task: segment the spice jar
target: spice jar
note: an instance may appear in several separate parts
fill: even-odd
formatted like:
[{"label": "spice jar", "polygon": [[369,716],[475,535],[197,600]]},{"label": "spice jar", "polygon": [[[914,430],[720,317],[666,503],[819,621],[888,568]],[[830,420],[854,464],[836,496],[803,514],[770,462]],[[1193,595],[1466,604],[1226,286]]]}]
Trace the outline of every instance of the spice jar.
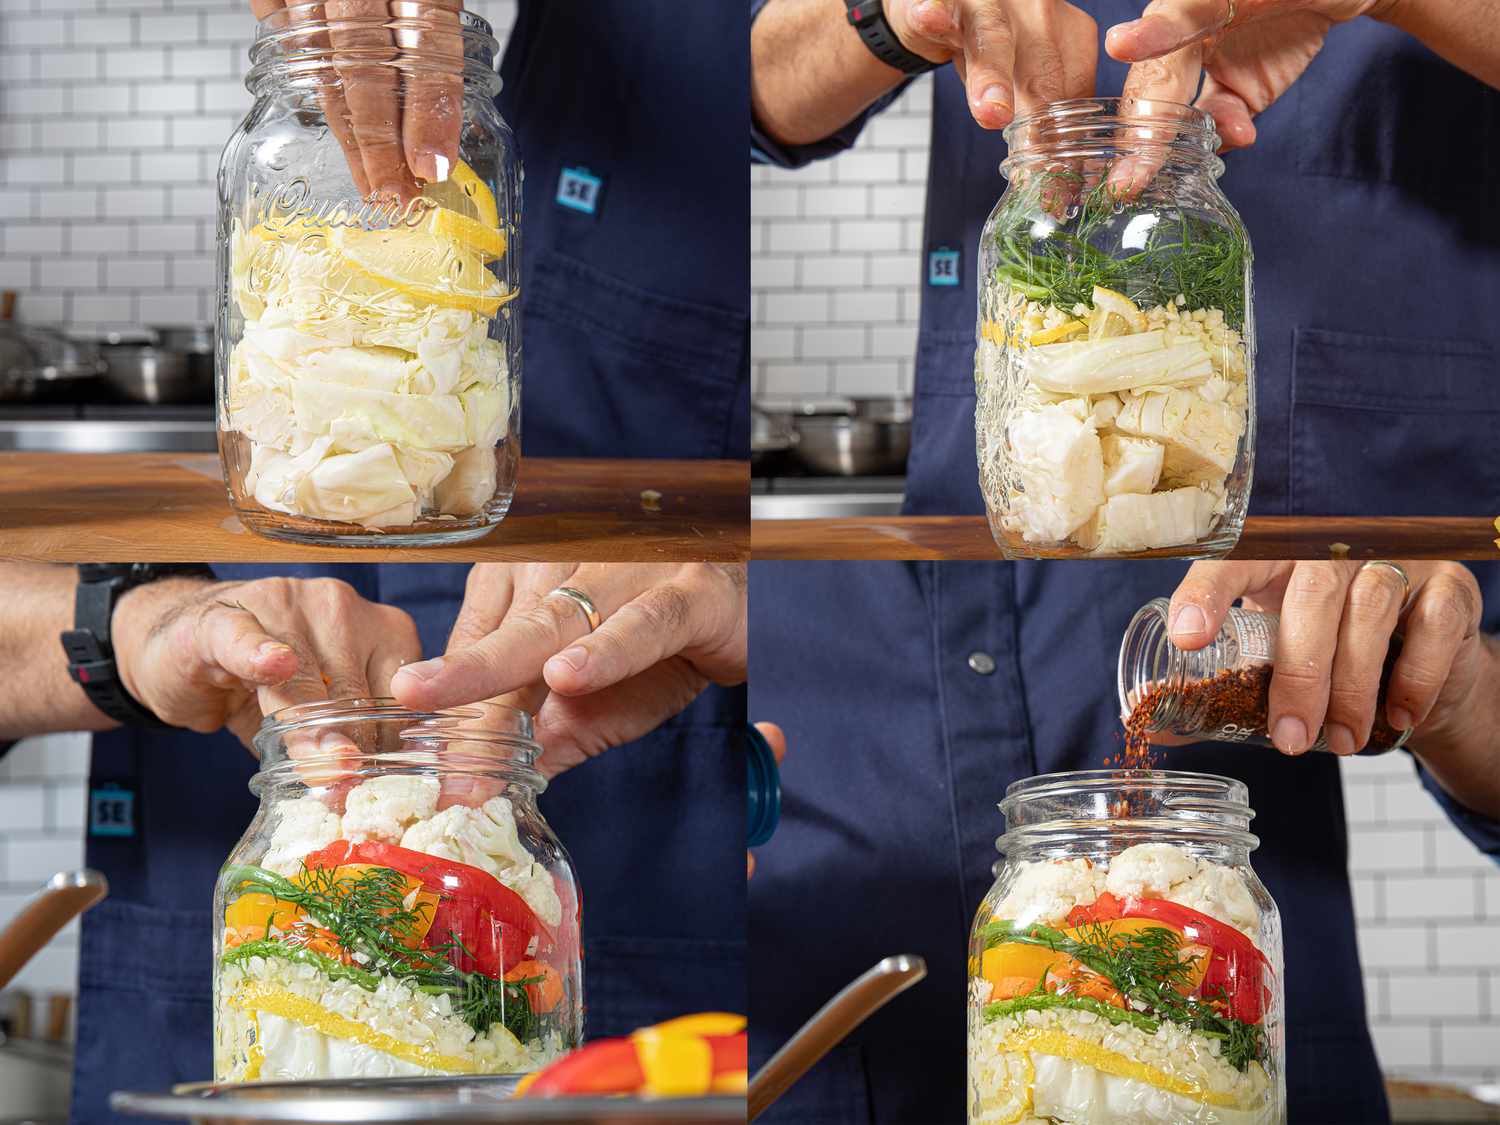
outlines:
[{"label": "spice jar", "polygon": [[996,844],[1004,858],[974,920],[969,953],[967,1116],[971,1123],[1021,1120],[1204,1123],[1231,1120],[1248,1125],[1285,1121],[1281,924],[1276,905],[1248,863],[1255,846],[1246,785],[1226,777],[1184,772],[1083,771],[1033,777],[1011,784],[1001,805],[1008,827]]},{"label": "spice jar", "polygon": [[[423,17],[387,14],[323,19],[323,5],[293,4],[270,13],[258,25],[247,82],[256,104],[225,146],[219,170],[217,402],[220,453],[231,506],[245,526],[271,537],[336,545],[423,545],[482,537],[505,516],[514,493],[520,446],[520,163],[513,134],[493,105],[500,83],[493,66],[496,44],[485,21],[468,13]],[[458,160],[414,154],[411,133],[394,146],[370,143],[420,117],[458,137]],[[332,50],[330,30],[343,42],[391,43],[385,50]]]},{"label": "spice jar", "polygon": [[1009,181],[981,236],[975,369],[977,461],[991,532],[1005,557],[1125,557],[1146,554],[1210,558],[1228,553],[1240,536],[1250,493],[1255,425],[1251,250],[1243,225],[1216,183],[1223,168],[1212,118],[1180,103],[1093,98],[1053,102],[1005,129],[1010,154],[1001,169]]},{"label": "spice jar", "polygon": [[536,806],[545,781],[533,765],[539,752],[527,713],[489,703],[431,714],[407,711],[390,700],[342,700],[298,706],[267,717],[253,741],[262,763],[251,783],[261,807],[220,874],[214,909],[215,1078],[219,1081],[288,1080],[532,1072],[580,1042],[583,1016],[579,896],[571,861]]},{"label": "spice jar", "polygon": [[[1205,740],[1273,745],[1268,728],[1269,694],[1275,660],[1279,615],[1237,607],[1231,608],[1220,631],[1208,646],[1194,651],[1181,650],[1171,643],[1168,630],[1169,599],[1158,597],[1139,609],[1127,627],[1120,646],[1117,681],[1122,713],[1127,716],[1127,740],[1162,732]],[[1402,643],[1393,636],[1382,676],[1370,738],[1362,753],[1382,753],[1403,746],[1411,733],[1394,729],[1385,718],[1385,687]],[[1329,750],[1321,729],[1309,749]]]}]

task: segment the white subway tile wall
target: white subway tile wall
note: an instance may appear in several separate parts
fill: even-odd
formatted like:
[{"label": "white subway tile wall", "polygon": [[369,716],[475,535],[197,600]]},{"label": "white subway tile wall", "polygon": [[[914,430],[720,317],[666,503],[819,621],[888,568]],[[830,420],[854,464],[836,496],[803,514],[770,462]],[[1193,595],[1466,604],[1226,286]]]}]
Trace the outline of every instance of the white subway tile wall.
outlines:
[{"label": "white subway tile wall", "polygon": [[1355,888],[1359,945],[1376,1045],[1386,1071],[1419,1078],[1463,1082],[1500,1081],[1500,866],[1478,852],[1451,824],[1416,779],[1407,756],[1396,754],[1342,763],[1350,841],[1350,869]]},{"label": "white subway tile wall", "polygon": [[920,254],[927,170],[927,148],[932,79],[915,81],[899,100],[872,121],[851,151],[795,171],[766,166],[752,167],[751,261],[753,389],[757,395],[815,397],[830,395],[873,396],[910,393],[920,299]]},{"label": "white subway tile wall", "polygon": [[[0,0],[0,287],[20,292],[19,316],[28,321],[64,324],[73,331],[210,320],[213,314],[216,171],[220,150],[252,101],[243,84],[254,21],[246,0]],[[515,0],[471,0],[468,7],[490,21],[502,43],[515,19]]]},{"label": "white subway tile wall", "polygon": [[[0,926],[13,917],[54,872],[82,866],[89,737],[81,734],[61,734],[24,740],[0,761]],[[10,988],[38,995],[74,991],[76,983],[78,924],[75,920],[23,969]]]}]

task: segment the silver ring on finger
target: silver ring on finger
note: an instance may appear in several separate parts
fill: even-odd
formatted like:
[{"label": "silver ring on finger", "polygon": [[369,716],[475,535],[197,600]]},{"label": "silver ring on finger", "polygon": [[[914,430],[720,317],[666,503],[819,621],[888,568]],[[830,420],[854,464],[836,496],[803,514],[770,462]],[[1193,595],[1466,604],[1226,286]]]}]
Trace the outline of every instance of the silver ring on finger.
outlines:
[{"label": "silver ring on finger", "polygon": [[1220,30],[1226,30],[1231,27],[1235,19],[1237,12],[1236,0],[1228,0],[1226,17],[1220,27]]},{"label": "silver ring on finger", "polygon": [[558,596],[564,597],[574,603],[583,614],[588,622],[590,632],[597,630],[601,621],[600,615],[595,605],[588,595],[576,588],[565,586],[559,586],[548,593],[543,600]]},{"label": "silver ring on finger", "polygon": [[1359,569],[1361,572],[1369,569],[1382,568],[1391,571],[1399,578],[1403,585],[1403,590],[1400,612],[1404,613],[1409,606],[1412,594],[1412,586],[1409,576],[1403,567],[1398,563],[1386,560],[1370,560],[1362,563]]}]

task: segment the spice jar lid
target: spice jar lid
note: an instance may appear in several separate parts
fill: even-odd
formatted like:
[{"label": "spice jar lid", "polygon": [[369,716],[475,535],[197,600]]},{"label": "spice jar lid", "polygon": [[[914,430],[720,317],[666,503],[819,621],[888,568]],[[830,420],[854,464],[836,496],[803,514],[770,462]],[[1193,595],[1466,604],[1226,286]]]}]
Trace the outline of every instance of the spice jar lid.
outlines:
[{"label": "spice jar lid", "polygon": [[746,728],[747,758],[747,847],[758,847],[769,841],[778,826],[781,806],[781,791],[779,769],[773,751],[764,736],[752,725]]}]

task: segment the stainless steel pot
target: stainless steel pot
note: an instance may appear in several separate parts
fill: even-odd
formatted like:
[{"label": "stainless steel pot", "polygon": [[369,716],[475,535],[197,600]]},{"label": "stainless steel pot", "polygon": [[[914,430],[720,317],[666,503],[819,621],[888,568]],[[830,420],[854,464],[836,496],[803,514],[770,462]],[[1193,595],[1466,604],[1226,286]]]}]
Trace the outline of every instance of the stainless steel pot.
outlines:
[{"label": "stainless steel pot", "polygon": [[194,363],[194,356],[186,352],[168,350],[150,343],[122,340],[117,343],[107,342],[102,350],[105,367],[105,380],[117,393],[133,401],[150,404],[207,403],[213,399],[212,357],[205,367]]},{"label": "stainless steel pot", "polygon": [[97,349],[87,342],[70,339],[54,329],[15,321],[16,295],[8,290],[0,299],[0,401],[31,401],[63,387],[98,377],[103,369]]},{"label": "stainless steel pot", "polygon": [[852,413],[845,415],[818,414],[795,417],[793,421],[798,437],[794,454],[811,472],[848,477],[903,474],[910,446],[910,405],[908,400],[894,399],[854,400]]}]

